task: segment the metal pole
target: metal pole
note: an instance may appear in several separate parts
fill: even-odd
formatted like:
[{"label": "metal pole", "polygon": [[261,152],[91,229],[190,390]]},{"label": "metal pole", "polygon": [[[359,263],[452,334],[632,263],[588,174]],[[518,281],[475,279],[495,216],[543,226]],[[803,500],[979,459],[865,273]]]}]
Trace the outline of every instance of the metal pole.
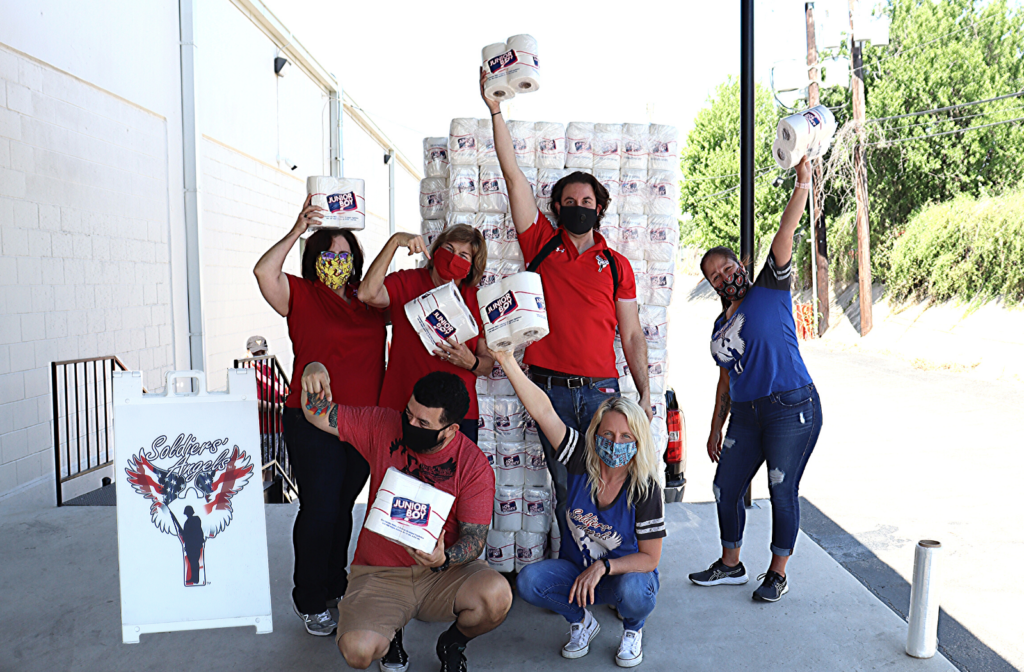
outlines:
[{"label": "metal pole", "polygon": [[[814,279],[815,307],[815,328],[817,336],[822,336],[828,327],[829,315],[829,294],[828,259],[826,255],[826,233],[824,216],[815,211],[815,205],[824,200],[818,198],[824,185],[823,180],[822,158],[813,159],[810,226],[813,266],[811,275]],[[808,89],[808,98],[809,108],[819,104],[819,73],[813,12],[814,2],[806,2],[805,6],[808,76],[810,81]]]},{"label": "metal pole", "polygon": [[[753,278],[754,250],[754,168],[755,108],[754,67],[754,0],[741,0],[741,82],[740,159],[740,258],[746,266],[749,277]],[[748,507],[752,505],[752,489],[748,487],[745,497],[745,503]]]}]

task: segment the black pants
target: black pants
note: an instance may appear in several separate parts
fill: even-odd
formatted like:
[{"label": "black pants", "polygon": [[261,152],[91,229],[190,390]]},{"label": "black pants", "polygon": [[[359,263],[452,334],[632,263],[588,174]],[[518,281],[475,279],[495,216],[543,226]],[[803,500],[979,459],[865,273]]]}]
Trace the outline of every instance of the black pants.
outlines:
[{"label": "black pants", "polygon": [[300,409],[286,408],[284,415],[284,429],[289,457],[299,490],[300,505],[293,529],[294,569],[293,599],[299,611],[308,615],[326,611],[326,600],[343,596],[347,588],[348,549],[353,527],[352,513],[355,501],[369,477],[369,465],[354,447],[323,431],[308,422]]}]

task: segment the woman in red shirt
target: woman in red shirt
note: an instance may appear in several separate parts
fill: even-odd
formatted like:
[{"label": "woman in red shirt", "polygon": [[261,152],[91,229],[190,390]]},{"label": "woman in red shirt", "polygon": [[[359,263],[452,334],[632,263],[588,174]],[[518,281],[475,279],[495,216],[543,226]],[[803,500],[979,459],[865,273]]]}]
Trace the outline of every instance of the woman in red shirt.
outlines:
[{"label": "woman in red shirt", "polygon": [[[468,308],[476,320],[481,335],[483,331],[477,297],[477,287],[485,269],[487,258],[486,245],[481,233],[468,225],[456,225],[442,231],[428,252],[423,237],[405,233],[394,234],[371,265],[359,289],[358,298],[365,303],[382,309],[390,307],[393,330],[389,361],[380,398],[379,406],[404,411],[415,382],[431,371],[446,371],[459,375],[465,383],[470,396],[470,409],[460,426],[464,434],[475,443],[477,439],[479,415],[476,390],[476,377],[491,373],[494,361],[487,349],[485,339],[476,336],[463,344],[443,345],[432,353],[427,352],[403,310],[406,303],[447,282],[455,282]],[[409,255],[422,252],[427,256],[426,268],[398,271],[384,277],[398,247],[409,248]]]},{"label": "woman in red shirt", "polygon": [[307,239],[301,265],[302,278],[282,272],[286,255],[309,226],[321,223],[323,209],[312,206],[308,197],[292,230],[264,254],[254,269],[262,295],[276,311],[286,317],[294,354],[293,384],[284,406],[284,434],[289,457],[299,489],[300,508],[292,531],[295,562],[293,598],[294,608],[310,634],[328,637],[337,626],[327,607],[335,606],[347,588],[348,547],[353,526],[352,513],[354,502],[370,475],[368,463],[352,445],[337,442],[336,438],[320,430],[306,420],[300,406],[301,387],[297,383],[305,366],[314,360],[325,364],[331,377],[333,398],[351,406],[377,406],[383,381],[386,328],[385,314],[356,298],[363,265],[363,252],[354,234],[349,230],[321,229]]}]

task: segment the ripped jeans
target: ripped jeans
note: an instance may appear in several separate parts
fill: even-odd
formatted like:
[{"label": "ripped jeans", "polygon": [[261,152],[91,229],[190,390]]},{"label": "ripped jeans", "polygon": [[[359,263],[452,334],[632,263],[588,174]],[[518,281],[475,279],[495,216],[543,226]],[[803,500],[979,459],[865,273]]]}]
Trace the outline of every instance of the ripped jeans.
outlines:
[{"label": "ripped jeans", "polygon": [[748,402],[732,403],[731,417],[714,481],[714,487],[722,545],[726,548],[741,547],[745,520],[744,494],[763,462],[767,461],[772,512],[772,534],[771,553],[781,556],[792,555],[799,529],[799,514],[798,487],[806,465],[818,438],[822,424],[822,414],[820,400],[814,385],[774,394]]}]

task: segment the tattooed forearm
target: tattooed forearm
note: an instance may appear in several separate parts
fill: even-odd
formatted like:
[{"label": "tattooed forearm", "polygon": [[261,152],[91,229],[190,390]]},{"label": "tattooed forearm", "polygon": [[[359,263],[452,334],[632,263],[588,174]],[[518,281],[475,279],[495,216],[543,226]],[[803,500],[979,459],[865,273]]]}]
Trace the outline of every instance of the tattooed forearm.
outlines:
[{"label": "tattooed forearm", "polygon": [[332,404],[331,409],[329,413],[328,419],[330,427],[337,429],[338,424],[338,404]]},{"label": "tattooed forearm", "polygon": [[331,404],[322,394],[315,397],[307,395],[307,399],[306,408],[311,411],[314,416],[318,416],[323,415]]},{"label": "tattooed forearm", "polygon": [[726,419],[731,409],[731,399],[728,392],[723,392],[720,396],[720,404],[718,418],[723,421]]},{"label": "tattooed forearm", "polygon": [[451,564],[465,564],[478,558],[483,550],[489,525],[483,524],[477,524],[459,523],[459,538],[455,544],[445,552],[450,559]]}]

